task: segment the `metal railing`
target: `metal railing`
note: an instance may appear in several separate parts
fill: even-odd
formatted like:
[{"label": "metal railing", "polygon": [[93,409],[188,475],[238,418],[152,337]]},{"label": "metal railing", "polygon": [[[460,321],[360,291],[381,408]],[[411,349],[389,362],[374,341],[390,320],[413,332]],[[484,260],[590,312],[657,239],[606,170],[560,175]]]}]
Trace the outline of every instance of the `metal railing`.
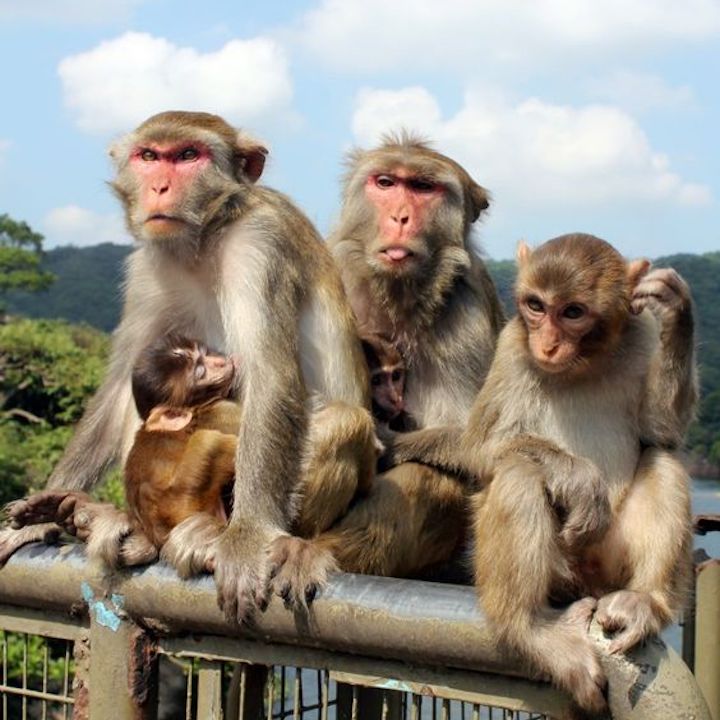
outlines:
[{"label": "metal railing", "polygon": [[[3,718],[64,718],[100,720],[171,718],[266,720],[289,718],[336,720],[506,720],[568,717],[572,710],[567,697],[546,683],[524,677],[524,668],[498,649],[476,602],[473,588],[415,581],[339,574],[307,613],[288,611],[276,597],[248,631],[227,625],[216,605],[214,581],[209,577],[182,582],[169,567],[158,565],[102,577],[86,562],[81,547],[29,547],[18,552],[0,573],[0,621],[3,670],[1,691]],[[591,627],[609,682],[609,703],[614,720],[712,719],[694,676],[676,653],[657,638],[625,656],[610,656],[602,632]],[[12,675],[8,655],[16,656]]]}]

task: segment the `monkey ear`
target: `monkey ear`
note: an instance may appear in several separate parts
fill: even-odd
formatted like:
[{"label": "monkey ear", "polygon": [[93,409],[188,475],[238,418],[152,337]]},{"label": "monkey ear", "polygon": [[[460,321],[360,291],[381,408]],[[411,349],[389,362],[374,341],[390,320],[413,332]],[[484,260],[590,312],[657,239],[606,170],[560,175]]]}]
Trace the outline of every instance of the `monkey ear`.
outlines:
[{"label": "monkey ear", "polygon": [[269,150],[263,143],[243,133],[238,133],[236,144],[236,153],[240,160],[240,169],[245,177],[252,183],[257,182],[262,175]]},{"label": "monkey ear", "polygon": [[483,210],[487,209],[489,205],[489,194],[487,190],[481,186],[473,182],[472,182],[469,189],[472,213],[472,222],[475,222],[478,218]]},{"label": "monkey ear", "polygon": [[647,273],[651,266],[651,262],[646,259],[637,259],[627,263],[627,267],[626,271],[629,284],[631,288],[634,288],[642,277]]},{"label": "monkey ear", "polygon": [[192,410],[188,408],[174,408],[162,405],[153,408],[144,424],[145,430],[152,432],[162,431],[171,432],[175,432],[183,429],[188,426],[193,416]]},{"label": "monkey ear", "polygon": [[519,240],[516,251],[516,261],[519,266],[524,265],[529,259],[532,253],[532,251],[528,244],[523,240]]}]

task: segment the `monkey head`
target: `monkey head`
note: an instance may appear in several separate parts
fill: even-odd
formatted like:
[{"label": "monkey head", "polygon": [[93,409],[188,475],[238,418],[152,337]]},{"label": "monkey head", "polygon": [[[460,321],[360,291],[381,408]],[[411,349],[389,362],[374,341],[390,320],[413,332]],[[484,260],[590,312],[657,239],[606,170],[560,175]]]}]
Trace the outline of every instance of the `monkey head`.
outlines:
[{"label": "monkey head", "polygon": [[145,421],[158,420],[164,413],[166,421],[169,417],[174,418],[172,425],[161,428],[176,430],[186,426],[192,417],[192,409],[212,401],[230,396],[235,388],[237,376],[238,362],[235,356],[226,356],[209,349],[197,341],[170,334],[163,337],[145,349],[141,354],[133,369],[132,380],[133,397],[140,417]]},{"label": "monkey head", "polygon": [[131,133],[113,145],[110,154],[116,166],[117,176],[112,186],[125,208],[127,225],[135,238],[142,241],[172,244],[174,251],[192,255],[197,252],[202,233],[212,222],[215,213],[224,213],[236,201],[243,187],[258,180],[263,170],[267,149],[260,143],[238,132],[219,117],[207,113],[171,111],[152,116]]},{"label": "monkey head", "polygon": [[630,304],[633,288],[651,265],[645,260],[627,262],[609,243],[590,235],[577,233],[554,238],[532,251],[523,241],[519,244],[517,253],[518,273],[515,294],[518,310],[526,329],[528,350],[534,365],[544,373],[567,376],[584,375],[616,348],[630,316]]},{"label": "monkey head", "polygon": [[361,337],[363,349],[370,373],[372,404],[372,411],[375,418],[381,422],[389,422],[399,417],[405,408],[403,396],[404,392],[406,370],[404,361],[396,345],[380,335],[374,334],[368,334]]},{"label": "monkey head", "polygon": [[367,262],[375,272],[397,277],[418,277],[438,261],[440,253],[450,251],[465,256],[467,249],[465,245],[470,225],[488,205],[488,193],[470,178],[464,169],[449,158],[432,150],[425,142],[404,133],[398,136],[386,136],[381,147],[370,151],[357,151],[350,156],[348,163],[351,169],[346,180],[344,216],[350,216],[358,228],[374,227],[366,242],[364,250]]}]

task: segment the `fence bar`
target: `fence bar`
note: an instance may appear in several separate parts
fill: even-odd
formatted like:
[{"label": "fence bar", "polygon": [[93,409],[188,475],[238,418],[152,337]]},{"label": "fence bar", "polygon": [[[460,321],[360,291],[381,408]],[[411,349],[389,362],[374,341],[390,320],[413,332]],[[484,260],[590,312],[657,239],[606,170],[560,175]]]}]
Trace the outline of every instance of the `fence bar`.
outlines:
[{"label": "fence bar", "polygon": [[117,597],[113,600],[91,600],[90,640],[91,658],[89,678],[89,719],[110,718],[117,720],[155,720],[157,708],[156,690],[158,685],[156,667],[152,654],[146,651],[151,644],[144,632],[125,618],[120,608],[121,603]]},{"label": "fence bar", "polygon": [[720,560],[708,560],[697,567],[696,584],[695,651],[695,676],[711,710],[713,720],[720,720]]},{"label": "fence bar", "polygon": [[[296,658],[286,665],[304,665],[304,655],[319,647],[331,661],[325,667],[340,669],[344,657],[350,665],[363,656],[370,667],[380,667],[384,658],[409,664],[500,673],[502,683],[513,680],[507,675],[522,675],[521,665],[500,651],[482,614],[477,609],[474,588],[423,582],[341,574],[334,577],[331,585],[313,605],[312,613],[289,612],[276,597],[265,613],[258,613],[253,632],[228,624],[217,607],[214,580],[210,577],[182,582],[171,568],[160,564],[119,574],[112,579],[113,602],[131,616],[152,618],[172,631],[186,630],[207,634],[239,636],[255,640],[256,652],[247,661],[262,663],[261,654],[268,653],[266,664],[277,664],[284,650]],[[596,626],[594,635],[610,685],[610,702],[614,720],[666,717],[711,720],[694,679],[680,659],[658,639],[621,658],[607,655],[608,640]],[[93,575],[79,547],[68,551],[50,547],[31,546],[20,550],[0,573],[0,599],[8,604],[66,610],[109,594],[107,579]],[[556,698],[547,685],[537,685],[538,693]],[[357,692],[354,686],[351,714],[357,714]],[[403,675],[401,671],[383,675],[390,678]],[[518,682],[521,689],[532,686],[525,681]]]},{"label": "fence bar", "polygon": [[198,679],[198,695],[197,716],[198,720],[223,720],[222,699],[222,663],[210,662],[202,659],[199,664]]}]

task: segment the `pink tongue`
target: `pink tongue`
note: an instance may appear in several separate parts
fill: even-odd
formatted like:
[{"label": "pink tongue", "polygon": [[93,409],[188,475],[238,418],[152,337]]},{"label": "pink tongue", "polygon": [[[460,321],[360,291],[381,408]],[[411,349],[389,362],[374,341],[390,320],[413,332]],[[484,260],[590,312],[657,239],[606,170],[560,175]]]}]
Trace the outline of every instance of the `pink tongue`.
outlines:
[{"label": "pink tongue", "polygon": [[401,260],[407,257],[409,253],[406,249],[400,248],[389,248],[385,253],[393,260]]}]

